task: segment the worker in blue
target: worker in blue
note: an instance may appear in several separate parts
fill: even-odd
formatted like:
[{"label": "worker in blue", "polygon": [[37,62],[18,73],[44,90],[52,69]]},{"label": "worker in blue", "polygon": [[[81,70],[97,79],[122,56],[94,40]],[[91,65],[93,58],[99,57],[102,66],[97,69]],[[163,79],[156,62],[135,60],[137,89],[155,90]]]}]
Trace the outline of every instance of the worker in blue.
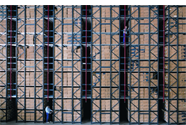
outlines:
[{"label": "worker in blue", "polygon": [[125,43],[125,34],[127,34],[127,27],[126,25],[123,31],[123,43]]},{"label": "worker in blue", "polygon": [[48,104],[45,109],[46,115],[46,122],[49,123],[48,119],[49,121],[49,114],[51,114],[53,112],[50,108]]}]

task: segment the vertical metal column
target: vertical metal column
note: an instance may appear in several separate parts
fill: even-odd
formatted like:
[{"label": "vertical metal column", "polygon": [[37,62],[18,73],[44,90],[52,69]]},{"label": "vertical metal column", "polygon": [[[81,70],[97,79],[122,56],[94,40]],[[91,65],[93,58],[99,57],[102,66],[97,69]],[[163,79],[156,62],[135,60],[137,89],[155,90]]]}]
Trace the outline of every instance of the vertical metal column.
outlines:
[{"label": "vertical metal column", "polygon": [[137,26],[138,24],[138,37],[137,35],[138,39],[138,45],[135,46],[138,46],[138,65],[139,63],[138,68],[138,108],[137,106],[138,114],[138,123],[137,121],[138,125],[141,121],[140,120],[140,107],[141,109],[140,104],[140,34],[139,36],[140,30],[140,6],[139,5],[137,6],[138,10],[138,17],[137,18],[138,22]]},{"label": "vertical metal column", "polygon": [[177,49],[177,53],[176,54],[177,58],[176,63],[177,63],[176,67],[177,71],[176,70],[177,76],[177,80],[176,78],[177,85],[176,90],[177,88],[176,93],[177,91],[176,95],[177,99],[176,97],[177,104],[176,102],[177,107],[176,111],[177,110],[176,112],[177,116],[177,121],[176,121],[178,125],[180,123],[179,118],[179,88],[178,90],[179,86],[179,75],[182,73],[179,73],[179,64],[180,66],[179,61],[179,45],[178,47],[179,43],[179,24],[178,26],[179,22],[178,18],[179,16],[179,9],[177,5],[176,7],[177,15],[176,19],[175,23],[176,21],[176,37],[177,41],[176,39],[177,43],[176,48]]},{"label": "vertical metal column", "polygon": [[[6,92],[5,96],[6,95],[5,99],[6,98],[4,102],[6,104],[5,109],[4,115],[5,114],[2,118],[5,117],[5,120],[3,121],[7,121],[7,107],[8,93],[7,89],[8,87],[7,88],[8,84],[7,86],[8,80],[7,78],[8,74],[8,62],[7,64],[8,60],[8,56],[7,58],[6,54],[7,56],[8,55],[8,51],[7,53],[8,47],[8,39],[6,35],[6,42],[5,40],[6,44],[6,53],[5,57],[6,56],[6,83],[4,84],[5,86]],[[8,23],[8,15],[9,17],[8,12],[8,6],[6,6],[6,27],[5,31],[6,29],[6,34],[8,34],[8,30],[7,29],[9,28]]]},{"label": "vertical metal column", "polygon": [[[119,118],[119,124],[121,122],[121,118],[122,119],[120,115],[121,115],[121,64],[120,66],[121,62],[121,57],[120,59],[121,55],[121,37],[119,37],[119,72],[118,70],[119,76],[119,116],[118,114]],[[121,36],[121,31],[120,33],[121,30],[121,26],[120,28],[121,24],[121,11],[120,11],[119,12],[118,14],[119,16],[119,36]],[[121,5],[120,7],[119,5],[119,11],[120,10],[121,10]],[[110,27],[110,28],[112,32],[112,27]],[[113,13],[109,14],[112,15],[112,14]],[[112,8],[111,9],[112,11]]]},{"label": "vertical metal column", "polygon": [[[167,17],[168,23],[168,30],[167,28],[168,32],[168,36],[171,36],[170,35],[170,29],[169,31],[170,25],[170,8],[171,7],[167,6],[168,13]],[[170,97],[169,99],[170,95],[170,90],[169,92],[170,88],[169,84],[170,82],[170,75],[168,75],[168,102],[169,104],[170,102]],[[170,62],[170,38],[168,37],[168,42],[167,40],[168,44],[168,62]],[[170,124],[170,107],[168,103],[168,106],[168,125]],[[168,63],[168,74],[170,74],[170,63]],[[164,9],[165,9],[163,6],[163,14],[166,14]],[[165,36],[164,32],[163,34],[163,38]],[[163,24],[164,22],[166,20],[163,20]],[[163,101],[164,103],[164,100]]]},{"label": "vertical metal column", "polygon": [[61,62],[61,69],[62,67],[61,74],[61,87],[62,85],[61,89],[62,93],[61,91],[61,99],[62,97],[61,104],[62,115],[61,113],[62,116],[61,117],[61,122],[62,124],[64,120],[63,119],[63,103],[64,105],[63,100],[63,41],[64,43],[63,38],[63,4],[61,7],[61,49],[62,47],[61,52],[61,59],[62,57]]},{"label": "vertical metal column", "polygon": [[[158,10],[157,18],[158,16],[158,29],[157,27],[158,33],[158,42],[157,40],[158,44],[157,42],[158,48],[158,70],[157,74],[158,84],[157,83],[158,87],[157,89],[158,93],[157,95],[158,97],[158,115],[157,113],[158,117],[157,120],[159,125],[160,118],[159,120],[159,118],[160,110],[159,112],[160,102],[160,92],[159,88],[160,84],[159,76],[160,72],[159,74],[160,70],[159,71],[160,63],[160,59],[159,55],[160,51],[159,53],[160,49],[160,44],[159,46],[160,42],[160,32],[159,34],[160,28],[160,22],[159,24],[160,20],[160,13]],[[156,7],[158,8],[159,11],[160,10],[160,6]]]},{"label": "vertical metal column", "polygon": [[[80,117],[81,117],[80,122],[82,125],[83,114],[83,110],[82,112],[83,108],[83,100],[82,102],[83,98],[82,100],[83,93],[82,95],[83,91],[83,86],[82,85],[83,81],[81,78],[80,83],[80,90],[81,88],[80,93],[81,91],[80,98],[80,108],[81,112],[80,110],[81,114]],[[80,57],[80,73],[81,77],[80,78],[84,75],[81,74],[83,73],[82,70],[83,69],[82,62],[83,64],[82,57],[83,53],[82,52],[83,47],[82,46],[83,42],[81,37],[80,39],[80,43],[79,43],[81,47],[81,53],[79,59]],[[80,32],[80,36],[82,36],[83,33],[81,32],[83,31],[82,26],[82,12],[83,10],[81,5],[80,7],[81,9],[80,10],[79,17],[78,17],[81,21],[81,27],[80,27],[78,32]]]},{"label": "vertical metal column", "polygon": [[36,91],[37,93],[36,88],[36,79],[35,81],[36,75],[36,4],[34,7],[34,36],[33,40],[34,44],[33,42],[34,46],[34,111],[35,113],[34,118],[34,122],[36,122]]},{"label": "vertical metal column", "polygon": [[42,15],[43,19],[42,34],[43,32],[42,36],[43,34],[43,40],[42,47],[43,51],[42,49],[43,53],[43,58],[42,56],[43,60],[42,58],[43,62],[42,61],[43,65],[43,71],[42,69],[43,79],[42,85],[43,91],[43,95],[42,99],[43,105],[43,110],[42,108],[43,111],[43,115],[42,113],[43,119],[43,124],[45,121],[44,122],[45,118],[46,114],[45,116],[46,112],[45,114],[45,99],[44,101],[45,97],[45,83],[44,85],[46,77],[45,76],[45,54],[44,56],[45,52],[45,48],[44,50],[45,46],[45,38],[44,38],[46,34],[45,33],[44,25],[45,23],[45,12],[44,5],[42,6],[43,8],[42,7],[43,11],[43,15],[42,13],[43,17]]},{"label": "vertical metal column", "polygon": [[74,86],[73,83],[74,84],[73,80],[74,81],[73,73],[74,63],[73,65],[74,58],[73,53],[74,55],[74,47],[73,49],[74,45],[73,46],[74,42],[74,37],[73,39],[74,35],[74,32],[73,34],[74,29],[73,24],[74,26],[74,20],[73,22],[74,17],[73,14],[74,16],[73,10],[74,12],[74,7],[72,4],[72,82],[71,80],[72,84],[72,90],[71,89],[72,93],[72,123],[74,123],[74,117],[73,119],[74,114],[73,116],[74,112],[74,105],[73,107],[74,103],[73,104],[74,100],[74,95],[73,88],[74,90]]},{"label": "vertical metal column", "polygon": [[102,117],[101,110],[101,104],[102,106],[101,100],[101,96],[102,98],[101,93],[101,84],[102,86],[101,81],[101,76],[102,78],[101,69],[102,71],[101,66],[101,56],[102,58],[101,54],[102,50],[101,52],[102,48],[101,50],[102,45],[101,47],[102,40],[101,42],[101,14],[102,10],[101,9],[101,4],[99,7],[100,13],[99,17],[100,15],[99,20],[100,18],[100,27],[99,31],[100,37],[99,35],[100,41],[100,46],[99,44],[100,49],[100,53],[98,54],[100,54],[99,65],[100,63],[99,68],[99,76],[100,80],[99,78],[100,82],[100,87],[99,85],[100,89],[99,87],[100,91],[100,101],[99,99],[100,103],[99,101],[100,107],[99,106],[100,110],[99,108],[100,111],[100,124],[102,121],[101,115]]},{"label": "vertical metal column", "polygon": [[[27,106],[26,99],[26,92],[27,94],[26,88],[26,84],[27,86],[26,81],[26,34],[25,36],[26,32],[26,8],[24,8],[24,54],[25,52],[24,57],[24,122],[28,121],[26,119],[27,114],[26,116],[27,111],[27,107],[26,109]],[[24,7],[26,7],[25,5]]]},{"label": "vertical metal column", "polygon": [[151,55],[151,44],[150,46],[151,42],[151,38],[150,40],[151,36],[151,24],[150,26],[151,22],[151,17],[150,6],[148,6],[149,16],[148,18],[149,22],[149,34],[148,32],[149,38],[148,42],[149,46],[148,44],[149,54],[149,60],[148,65],[149,63],[149,67],[148,71],[149,75],[148,78],[149,76],[148,90],[149,95],[148,102],[149,106],[148,111],[149,109],[148,113],[149,117],[148,115],[148,121],[150,124],[150,106],[151,108],[150,103],[151,105],[150,96],[151,98],[150,88],[151,84],[150,86],[151,82],[150,83],[151,79],[150,81],[151,77],[150,76],[151,66],[151,62],[150,61],[151,57],[150,59]]},{"label": "vertical metal column", "polygon": [[[112,55],[110,50],[110,121],[109,121],[111,124],[112,120],[112,73],[111,75],[112,67],[112,60],[111,62],[112,58]],[[111,14],[112,10],[111,11],[112,7],[110,4],[110,46],[109,46],[111,50],[112,48],[111,43],[112,45],[112,41],[111,37],[112,39],[111,34],[112,30],[111,27],[112,29],[111,25],[112,27],[111,22],[112,21],[111,18],[112,18]]]},{"label": "vertical metal column", "polygon": [[62,88],[61,89],[62,93],[61,91],[61,99],[62,97],[61,103],[62,115],[61,119],[61,123],[63,123],[64,119],[63,121],[63,41],[64,43],[63,38],[63,6],[62,4],[61,11],[61,20],[62,18],[61,25],[61,49],[62,47],[61,53],[62,51],[61,58],[62,58],[61,65],[62,70],[61,71],[61,82],[62,80],[61,84]]},{"label": "vertical metal column", "polygon": [[[128,113],[129,119],[128,117],[129,123],[130,125],[131,122],[131,114],[130,116],[131,112],[131,102],[132,104],[131,99],[132,101],[131,96],[131,75],[132,75],[131,71],[132,73],[131,68],[131,57],[132,59],[131,54],[131,45],[132,41],[130,36],[129,39],[129,58],[130,56],[129,61],[129,73],[128,71],[129,75],[129,80],[128,78],[129,82],[129,91],[128,89],[129,92],[128,97],[129,95],[128,106]],[[129,37],[131,34],[131,17],[132,19],[131,14],[132,16],[131,11],[131,6],[129,6]]]}]

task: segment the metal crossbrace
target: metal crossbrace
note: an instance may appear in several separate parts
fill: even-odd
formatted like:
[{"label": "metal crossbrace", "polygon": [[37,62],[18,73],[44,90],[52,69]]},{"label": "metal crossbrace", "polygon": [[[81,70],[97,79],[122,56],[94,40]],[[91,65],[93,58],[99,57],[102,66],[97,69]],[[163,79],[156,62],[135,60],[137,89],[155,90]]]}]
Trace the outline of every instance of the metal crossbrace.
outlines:
[{"label": "metal crossbrace", "polygon": [[[101,88],[100,87],[98,92],[97,89],[93,88],[95,87],[93,86],[92,85],[94,85],[94,83],[91,85],[92,92],[92,93],[96,93],[95,92],[99,95],[96,97],[95,98],[92,94],[91,102],[92,106],[91,105],[92,109],[93,109],[96,105],[97,109],[96,111],[92,110],[91,117],[91,123],[97,123],[93,121],[95,121],[96,120],[99,124],[100,122],[100,120],[99,120],[101,117],[99,112],[100,112],[100,105],[98,105],[93,101],[95,101],[99,100],[99,104],[101,103],[101,99],[100,101],[101,96],[100,92]],[[98,41],[99,39],[100,41],[100,35],[97,33],[96,33],[95,28],[99,27],[100,25],[100,21],[102,21],[98,19],[100,19],[99,17],[95,17],[95,14],[101,13],[100,10],[101,7],[97,7],[99,8],[93,13],[92,14],[92,19],[97,21],[98,24],[94,27],[92,27],[92,34],[96,34],[97,35],[98,38],[95,40],[91,42],[92,48],[92,49],[96,49],[98,52],[96,54],[92,54],[92,65],[95,61],[94,62],[94,58],[96,58],[96,56],[100,56],[100,50],[99,48],[94,46],[94,43]],[[97,80],[96,79],[97,83],[95,83],[95,84],[96,87],[96,84],[101,84],[100,81],[100,75],[101,75],[100,73],[96,73],[95,75],[94,71],[94,68],[92,71],[93,76],[95,76],[96,76]],[[99,68],[100,70],[100,62],[96,62],[98,61],[95,62],[99,65],[97,69]],[[97,120],[96,115],[98,115],[100,118],[98,119]],[[93,6],[92,5],[92,9],[98,8]],[[93,78],[92,76],[92,78],[93,80]],[[94,81],[92,80],[92,82]],[[99,114],[97,114],[98,112]]]},{"label": "metal crossbrace", "polygon": [[[35,5],[34,8],[35,11],[34,16],[34,36],[34,60],[35,64],[34,73],[34,84],[35,88],[34,101],[34,112],[36,113],[34,117],[34,121],[37,122],[44,122],[44,113],[45,115],[44,108],[44,98],[43,100],[44,92],[44,85],[43,87],[44,80],[43,82],[44,74],[44,68],[41,66],[44,62],[44,52],[40,50],[44,49],[43,42],[44,44],[43,35],[41,34],[44,34],[43,25],[44,21],[43,23],[44,13],[42,8],[45,7],[40,5]],[[41,93],[42,93],[42,95],[38,95]]]},{"label": "metal crossbrace", "polygon": [[[115,64],[120,61],[119,56],[118,57],[114,51],[115,49],[119,50],[119,48],[120,42],[114,38],[119,34],[119,27],[115,26],[113,22],[117,20],[119,20],[119,12],[118,14],[114,9],[115,6],[105,6],[110,8],[110,18],[107,19],[110,20],[110,23],[101,23],[101,19],[105,17],[101,17],[101,6],[92,6],[95,12],[92,13],[92,19],[95,20],[97,25],[93,27],[92,28],[92,34],[97,37],[92,43],[91,45],[93,50],[97,51],[92,53],[92,61],[94,65],[98,65],[92,70],[92,75],[95,79],[95,83],[92,83],[91,89],[92,87],[92,93],[96,93],[97,96],[92,96],[91,102],[92,104],[92,110],[94,106],[95,108],[96,106],[96,110],[93,110],[91,116],[91,123],[105,123],[102,119],[101,120],[102,115],[105,111],[101,109],[101,100],[105,99],[101,97],[101,87],[102,89],[101,82],[101,78],[104,71],[101,71],[102,68],[106,68],[103,66],[101,66],[102,57],[101,56],[101,47],[105,44],[102,44],[101,39],[101,34],[102,34],[101,30],[101,26],[104,25],[110,25],[110,33],[107,35],[110,35],[110,44],[107,46],[110,46],[111,51],[110,52],[110,59],[107,61],[110,61],[110,67],[109,65],[110,71],[107,73],[110,73],[110,87],[109,85],[110,91],[110,110],[107,111],[108,112],[110,117],[110,121],[106,122],[107,123],[119,123],[119,110],[114,109],[118,104],[119,106],[120,97],[116,97],[115,94],[116,92],[120,93],[119,92],[120,85],[115,85],[117,84],[113,81],[118,77],[120,77],[120,70],[114,68],[114,64]],[[113,27],[117,28],[116,32],[113,33],[112,31],[112,27]],[[117,13],[118,17],[112,17],[112,13]],[[116,119],[112,117],[113,113],[117,115]],[[114,47],[112,44],[112,40],[113,41],[116,43],[117,43]],[[99,31],[100,30],[99,32],[95,31],[96,28],[100,27]],[[112,61],[114,60],[111,57],[115,58],[114,57],[119,58]],[[112,101],[116,101],[115,104],[112,104]],[[99,45],[95,44],[99,41],[100,44]],[[99,58],[100,59],[95,59],[95,58]],[[98,102],[99,101],[98,105],[96,102]],[[99,118],[97,117],[95,116],[99,116]],[[114,73],[112,72],[115,71]]]},{"label": "metal crossbrace", "polygon": [[[184,84],[178,79],[180,79],[182,74],[186,72],[180,72],[180,65],[182,61],[184,61],[185,56],[180,58],[180,53],[178,52],[182,51],[182,48],[181,47],[186,45],[186,44],[180,42],[182,42],[183,41],[179,41],[180,34],[184,34],[184,31],[180,31],[180,26],[186,25],[186,24],[180,22],[185,19],[186,19],[186,17],[180,17],[180,8],[185,7],[186,7],[186,6],[166,6],[165,10],[166,14],[167,31],[166,32],[166,42],[168,42],[168,45],[166,45],[168,48],[168,59],[165,60],[169,62],[168,65],[169,69],[165,71],[168,75],[168,84],[166,87],[168,90],[168,99],[164,100],[168,102],[168,110],[165,111],[168,113],[168,120],[167,124],[185,124],[184,121],[180,120],[181,115],[180,115],[182,111],[178,109],[180,109],[180,102],[183,101],[183,98],[180,98],[178,91],[182,89],[180,88],[185,87],[181,85]],[[173,35],[171,36],[175,38],[173,39],[167,36],[171,35]],[[177,16],[173,16],[176,12]],[[174,103],[175,101],[176,103],[176,104]],[[173,117],[176,116],[178,117]]]},{"label": "metal crossbrace", "polygon": [[[22,51],[23,52],[19,52],[17,57],[18,63],[20,63],[18,67],[17,74],[18,80],[19,78],[18,82],[19,80],[21,81],[17,83],[17,90],[18,88],[17,93],[18,91],[17,98],[17,116],[16,120],[17,122],[21,121],[25,121],[27,119],[22,114],[25,112],[26,108],[25,97],[26,99],[25,94],[25,84],[26,80],[25,73],[25,65],[26,67],[25,61],[20,59],[22,55],[23,56],[25,60],[25,47],[19,46],[20,43],[25,41],[25,39],[24,35],[20,35],[22,36],[18,36],[21,37],[21,40],[18,40],[17,45],[17,49],[18,51]],[[26,11],[24,6],[20,6],[20,10],[23,10],[20,12],[18,12],[18,18],[20,18],[20,19],[23,24],[21,26],[18,24],[18,32],[20,32],[19,30],[23,27],[26,21],[25,18],[21,18],[19,17],[22,12],[25,16],[25,11]],[[23,31],[27,32],[25,30],[25,29]]]},{"label": "metal crossbrace", "polygon": [[[61,87],[61,94],[59,97],[54,96],[54,120],[55,124],[57,122],[63,123],[67,122],[76,123],[81,123],[81,114],[83,114],[78,112],[82,109],[78,109],[77,111],[76,107],[78,107],[80,105],[81,108],[81,96],[76,97],[78,96],[74,96],[81,90],[79,82],[77,82],[77,78],[81,77],[81,70],[79,70],[76,66],[80,64],[77,62],[81,62],[81,56],[76,53],[77,46],[73,46],[76,41],[79,45],[81,42],[81,40],[77,38],[81,35],[81,22],[79,22],[81,20],[81,15],[78,11],[77,9],[79,8],[80,10],[80,6],[70,6],[72,10],[72,17],[69,18],[72,19],[72,24],[73,25],[74,25],[74,28],[78,28],[78,30],[77,32],[73,32],[73,27],[72,25],[72,33],[73,34],[69,34],[71,38],[71,44],[64,44],[63,38],[65,34],[64,30],[63,32],[63,27],[68,24],[63,22],[67,19],[63,18],[63,12],[65,8],[65,6],[56,6],[57,8],[57,10],[54,16],[58,23],[56,24],[54,28],[55,30],[55,37],[59,38],[56,41],[55,39],[54,46],[55,50],[58,50],[58,53],[55,54],[55,60],[54,64],[55,63],[61,64],[57,67],[55,67],[54,73],[54,77],[57,78],[61,78],[59,79],[61,80],[56,83],[54,88],[57,87]],[[65,59],[63,59],[64,53],[63,54],[64,47],[66,47],[68,45],[72,46],[72,67],[68,67],[72,69],[72,71],[68,73],[72,74],[72,87],[68,86],[71,88],[72,88],[72,99],[71,97],[72,103],[72,108],[70,112],[70,113],[72,117],[72,121],[66,121],[66,119],[64,119],[64,115],[67,113],[66,110],[67,109],[63,109],[64,101],[63,90],[64,88],[63,81],[64,73],[67,73],[64,69],[65,68],[67,68],[63,66],[64,61],[69,61]],[[80,116],[75,119],[74,118],[74,114],[78,115]],[[79,102],[77,103],[73,103],[73,99],[74,101],[79,100]],[[61,18],[60,18],[56,16],[60,14],[61,14]],[[74,57],[78,57],[80,59],[75,60]],[[60,91],[57,91],[57,93],[55,89],[55,94],[59,93]],[[61,115],[61,117],[56,116],[60,113]],[[76,14],[77,17],[73,16],[73,13]],[[61,58],[61,60],[57,60],[60,58]],[[76,22],[78,22],[78,23],[76,25]],[[75,71],[73,74],[73,70]],[[57,102],[61,102],[60,104]],[[56,104],[58,105],[56,108]],[[73,86],[74,83],[75,86]]]},{"label": "metal crossbrace", "polygon": [[[130,6],[128,12],[130,21],[129,35],[131,35],[134,37],[133,39],[129,38],[129,56],[131,57],[129,60],[130,64],[129,75],[130,76],[128,80],[130,82],[129,87],[130,92],[129,95],[129,104],[128,111],[129,115],[130,115],[128,119],[130,124],[135,124],[133,123],[140,124],[141,122],[150,124],[153,123],[158,123],[158,97],[155,98],[152,94],[153,94],[153,90],[151,93],[151,89],[157,89],[158,91],[158,84],[153,82],[154,77],[158,76],[158,68],[156,69],[152,68],[153,65],[158,63],[159,62],[158,57],[154,52],[158,51],[158,40],[153,39],[153,36],[158,36],[158,26],[155,26],[154,22],[152,21],[158,20],[158,10],[158,6]],[[148,47],[149,51],[149,59],[147,60],[149,63],[148,72],[144,72],[139,68],[147,68],[139,65],[142,65],[140,64],[136,65],[135,69],[133,66],[133,62],[138,63],[143,60],[140,56],[141,51],[142,51],[141,47],[145,45],[145,47],[149,46]],[[145,73],[147,74],[148,86],[142,87],[144,88],[148,88],[149,97],[147,99],[143,98],[140,98],[140,75],[141,73]],[[138,115],[138,118],[133,115],[136,113],[140,114],[140,113],[145,111],[141,110],[140,103],[141,100],[148,100],[149,108],[148,106],[147,116],[148,114],[147,121],[145,122],[140,120],[141,115]],[[145,32],[143,33],[140,32],[140,25],[146,25],[149,27],[148,34],[148,44],[147,46],[145,44],[141,44],[141,41],[139,36],[145,34]],[[140,17],[140,9],[141,9],[145,7],[148,11],[149,16],[146,18]],[[139,23],[141,22],[139,21],[143,19],[148,19],[149,23]],[[153,119],[152,120],[151,115],[152,111],[157,116]],[[138,27],[138,32],[134,32],[134,28]],[[135,107],[136,111],[135,109],[134,111],[129,108],[134,107]],[[151,31],[151,28],[157,29],[155,31]],[[130,26],[132,21],[134,26]],[[133,79],[133,84],[131,84],[131,79]],[[156,110],[151,110],[156,106]],[[133,43],[138,42],[138,45]],[[131,97],[132,92],[134,97]],[[149,75],[153,73],[153,76]],[[134,87],[137,85],[139,87]],[[158,21],[156,22],[158,25]],[[136,88],[135,90],[132,88]],[[159,79],[158,77],[157,80]],[[137,101],[138,103],[135,102]]]},{"label": "metal crossbrace", "polygon": [[[151,37],[155,36],[158,37],[158,6],[148,6],[149,8],[149,34],[149,59],[154,58],[155,58],[156,61],[152,62],[158,62],[156,63],[159,64],[159,61],[158,56],[154,56],[157,55],[152,51],[156,49],[158,53],[159,51],[159,44],[158,40],[159,39],[155,40]],[[158,88],[158,82],[157,85],[156,85],[153,83],[154,75],[159,76],[159,71],[157,72],[155,72],[160,69],[157,67],[156,71],[154,72],[152,77],[151,79],[150,72],[150,71],[154,71],[151,68],[152,63],[151,64],[151,61],[149,61],[149,115],[148,113],[149,117],[149,123],[157,123],[159,122],[158,113],[159,108],[158,107],[159,101],[158,97],[154,97],[150,94],[154,94],[150,92],[151,86],[152,88],[157,90],[156,93],[159,93],[158,89],[159,87]],[[154,111],[157,113],[153,115],[157,116],[153,119],[151,118],[152,108],[154,107],[156,106],[156,110]],[[154,23],[152,21],[156,20],[155,19],[157,20],[157,26],[154,26]],[[155,101],[150,99],[155,99],[156,102],[151,106],[151,103]],[[156,29],[155,31],[151,32],[151,27]],[[152,46],[150,44],[152,44],[151,41],[156,43],[154,44],[156,45]],[[157,76],[157,83],[159,80],[159,79]],[[154,19],[150,19],[153,18],[152,15],[154,15]],[[157,119],[157,121],[153,121],[156,119]],[[156,9],[155,11],[153,10]]]},{"label": "metal crossbrace", "polygon": [[[119,30],[116,31],[115,35],[113,34],[111,34],[112,32],[112,27],[115,26],[113,22],[119,20],[119,24],[120,24],[120,19],[119,19],[120,11],[119,13],[115,12],[115,10],[113,6],[110,6],[110,22],[109,26],[110,24],[110,94],[111,92],[110,97],[110,123],[120,123],[120,111],[117,111],[121,108],[117,109],[114,109],[115,105],[116,106],[120,107],[120,94],[117,95],[119,96],[114,96],[114,94],[119,93],[120,93],[120,84],[115,86],[116,83],[112,80],[116,80],[118,76],[120,79],[120,69],[116,69],[112,66],[116,63],[119,63],[120,65],[120,56],[116,56],[118,55],[115,53],[114,54],[114,50],[118,50],[120,54],[120,41],[113,39],[118,35],[116,35],[116,34],[120,34],[120,28],[116,28]],[[113,11],[115,13],[117,13],[117,18],[111,19],[113,18],[112,15]],[[118,44],[114,46],[112,46],[113,43],[112,42],[113,40]],[[112,58],[117,58],[117,61],[112,61]],[[113,113],[118,117],[114,118],[113,117]],[[118,72],[116,73],[112,73],[114,70]],[[113,88],[113,87],[117,87],[118,88]],[[116,101],[114,104],[113,101]],[[120,40],[120,38],[118,39]]]},{"label": "metal crossbrace", "polygon": [[[81,42],[82,44],[81,39],[76,39],[80,36],[81,36],[81,15],[78,11],[79,8],[81,13],[81,6],[75,5],[77,6],[72,6],[72,20],[73,18],[72,22],[73,26],[72,25],[72,60],[73,58],[72,64],[73,68],[72,66],[72,72],[77,70],[77,75],[76,73],[72,73],[72,85],[76,85],[78,85],[77,88],[77,90],[74,89],[76,87],[74,86],[72,87],[74,87],[72,90],[72,114],[73,112],[72,117],[72,123],[81,123],[82,121],[82,111],[80,111],[82,106],[82,97],[80,92],[80,95],[76,95],[79,97],[77,97],[75,96],[76,92],[78,94],[78,91],[82,92],[81,87],[80,83],[82,82],[81,79],[79,84],[78,83],[76,78],[78,77],[81,78],[82,73],[80,70],[79,72],[75,66],[77,62],[81,62],[79,64],[81,64],[82,60],[81,61],[81,56],[76,53],[76,51],[77,47],[73,46],[74,43],[75,45],[76,41],[79,45]],[[75,120],[74,116],[75,114],[78,115],[79,115]],[[78,105],[79,105],[80,109],[78,109],[74,108]],[[76,28],[79,30],[76,32],[74,32],[75,27]],[[74,59],[75,57],[78,58],[78,61],[75,61]],[[76,100],[80,101],[77,103],[75,103]],[[81,45],[80,50],[82,50],[82,46]],[[75,13],[76,15],[78,17],[75,17]],[[79,20],[80,22],[78,22]],[[77,21],[77,25],[76,23]],[[82,51],[81,52],[82,54]]]}]

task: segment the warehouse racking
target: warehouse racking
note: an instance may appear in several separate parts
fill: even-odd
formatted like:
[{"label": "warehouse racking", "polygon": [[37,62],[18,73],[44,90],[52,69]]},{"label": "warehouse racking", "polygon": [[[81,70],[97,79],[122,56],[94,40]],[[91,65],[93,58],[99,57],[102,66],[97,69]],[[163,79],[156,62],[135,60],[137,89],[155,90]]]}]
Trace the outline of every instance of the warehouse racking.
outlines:
[{"label": "warehouse racking", "polygon": [[82,6],[78,5],[55,5],[34,6],[11,5],[0,7],[0,69],[0,117],[1,121],[5,121],[16,120],[18,122],[45,122],[45,108],[48,104],[54,112],[51,119],[54,123],[81,123],[87,120],[93,123],[115,123],[128,122],[131,124],[139,124],[143,123],[152,124],[158,124],[162,122],[169,124],[185,124],[186,120],[185,113],[185,99],[186,54],[186,43],[183,38],[186,38],[186,14],[186,6],[165,6],[151,5],[147,6],[125,5],[86,5]]},{"label": "warehouse racking", "polygon": [[119,68],[119,64],[120,60],[119,55],[119,51],[120,43],[119,38],[120,34],[119,25],[119,6],[92,6],[92,39],[92,66],[92,74],[92,110],[92,123],[103,123],[107,122],[112,123],[119,123],[119,103],[120,99],[119,94],[120,89],[119,80],[120,75]]},{"label": "warehouse racking", "polygon": [[153,124],[153,123],[157,124],[158,118],[158,91],[159,93],[158,86],[158,78],[159,80],[158,73],[159,73],[158,66],[159,62],[158,55],[159,50],[158,45],[159,47],[158,34],[158,6],[132,6],[128,9],[129,11],[130,26],[129,37],[130,35],[129,42],[129,54],[130,60],[129,58],[128,79],[128,95],[130,99],[128,101],[128,118],[131,123],[149,123]]},{"label": "warehouse racking", "polygon": [[185,95],[186,89],[185,76],[186,71],[185,66],[186,66],[185,59],[185,45],[186,43],[184,39],[185,37],[185,7],[177,6],[164,6],[163,10],[164,8],[165,30],[164,36],[165,42],[165,71],[165,98],[164,102],[165,100],[164,106],[165,104],[164,114],[164,118],[166,122],[174,124],[180,123],[185,124],[186,121],[185,116],[185,110],[186,112],[185,103],[186,96]]}]

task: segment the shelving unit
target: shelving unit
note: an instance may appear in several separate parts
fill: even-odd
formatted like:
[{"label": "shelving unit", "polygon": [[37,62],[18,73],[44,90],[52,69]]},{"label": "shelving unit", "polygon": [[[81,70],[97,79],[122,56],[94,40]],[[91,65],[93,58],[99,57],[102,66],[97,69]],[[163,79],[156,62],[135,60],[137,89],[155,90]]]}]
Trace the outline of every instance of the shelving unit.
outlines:
[{"label": "shelving unit", "polygon": [[137,5],[73,5],[43,5],[30,5],[26,6],[18,5],[2,5],[0,8],[0,122],[7,122],[15,119],[17,122],[45,122],[45,108],[48,104],[53,111],[53,116],[49,119],[55,123],[83,123],[88,121],[93,124],[112,123],[116,124],[128,122],[130,124],[159,124],[163,123],[172,124],[185,124],[186,120],[186,109],[185,105],[186,95],[186,44],[185,40],[186,36],[186,6],[152,5],[139,6]]}]

